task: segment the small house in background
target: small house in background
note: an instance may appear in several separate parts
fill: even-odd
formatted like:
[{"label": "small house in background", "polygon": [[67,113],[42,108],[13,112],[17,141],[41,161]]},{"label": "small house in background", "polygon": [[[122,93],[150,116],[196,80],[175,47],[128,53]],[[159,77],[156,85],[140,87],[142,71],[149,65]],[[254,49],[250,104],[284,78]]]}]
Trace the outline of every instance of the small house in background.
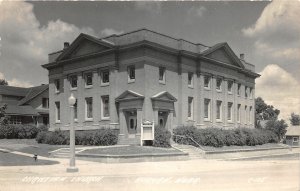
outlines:
[{"label": "small house in background", "polygon": [[34,87],[26,88],[10,86],[0,85],[0,106],[7,105],[5,112],[9,119],[11,124],[34,124],[38,126],[42,124],[47,125],[49,124],[49,90],[48,85],[43,85]]},{"label": "small house in background", "polygon": [[300,129],[300,126],[290,126],[290,128],[289,126],[285,135],[285,141],[287,145],[294,146],[299,146]]}]

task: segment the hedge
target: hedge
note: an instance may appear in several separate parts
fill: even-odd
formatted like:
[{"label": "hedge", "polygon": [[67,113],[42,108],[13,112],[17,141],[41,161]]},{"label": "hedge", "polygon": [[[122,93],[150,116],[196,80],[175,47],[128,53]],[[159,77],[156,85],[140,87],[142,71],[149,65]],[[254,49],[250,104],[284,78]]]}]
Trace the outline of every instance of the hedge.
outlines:
[{"label": "hedge", "polygon": [[[108,129],[98,129],[100,130],[80,131],[76,131],[75,136],[75,144],[78,145],[104,145],[104,146],[117,144],[118,140],[118,136],[116,132],[114,130]],[[35,140],[39,143],[49,144],[54,145],[68,145],[69,143],[69,131],[62,131],[58,130],[53,132],[49,131],[43,131],[39,132]]]},{"label": "hedge", "polygon": [[[176,135],[193,138],[198,144],[205,146],[209,146],[218,147],[235,145],[238,146],[245,146],[245,145],[249,146],[260,145],[268,143],[275,143],[279,142],[277,135],[273,132],[269,130],[263,129],[258,129],[242,128],[230,129],[212,128],[198,129],[192,126],[182,126],[177,128],[173,130],[174,135]],[[191,145],[198,146],[198,145],[188,138],[179,137],[173,136],[173,140],[178,143]]]},{"label": "hedge", "polygon": [[163,128],[156,126],[155,129],[154,137],[153,146],[158,147],[170,147],[171,132],[164,128]]},{"label": "hedge", "polygon": [[40,130],[35,126],[37,125],[29,124],[17,124],[19,125],[12,124],[9,124],[5,125],[0,125],[0,139],[31,139],[35,138]]}]

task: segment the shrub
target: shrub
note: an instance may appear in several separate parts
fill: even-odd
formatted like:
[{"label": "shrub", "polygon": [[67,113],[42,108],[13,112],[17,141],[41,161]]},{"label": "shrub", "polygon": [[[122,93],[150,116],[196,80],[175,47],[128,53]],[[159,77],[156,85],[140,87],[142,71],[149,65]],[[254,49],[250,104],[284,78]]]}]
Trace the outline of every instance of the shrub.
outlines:
[{"label": "shrub", "polygon": [[16,125],[12,124],[9,124],[5,125],[0,125],[0,138],[13,139],[31,139],[36,137],[38,132],[39,132],[38,128],[34,125],[30,124],[22,124]]},{"label": "shrub", "polygon": [[153,146],[158,147],[170,147],[170,144],[171,132],[166,129],[156,126],[155,129],[154,137]]},{"label": "shrub", "polygon": [[197,144],[188,137],[190,137],[194,140],[200,145],[218,147],[234,145],[241,146],[247,145],[250,146],[259,145],[267,143],[275,143],[279,141],[275,133],[269,130],[263,129],[254,129],[244,128],[228,129],[214,128],[198,129],[194,127],[179,127],[173,130],[174,135],[180,135],[186,138],[181,138],[177,136],[173,136],[173,140],[178,143],[191,145],[198,146]]},{"label": "shrub", "polygon": [[[75,136],[75,144],[78,145],[112,145],[116,144],[118,140],[118,136],[117,135],[113,130],[109,129],[100,129],[102,130],[98,130],[94,131],[95,130],[87,131],[76,131]],[[53,132],[47,131],[40,131],[37,136],[35,140],[39,143],[42,143],[54,145],[68,145],[70,139],[69,135],[69,131],[62,131],[58,130]]]}]

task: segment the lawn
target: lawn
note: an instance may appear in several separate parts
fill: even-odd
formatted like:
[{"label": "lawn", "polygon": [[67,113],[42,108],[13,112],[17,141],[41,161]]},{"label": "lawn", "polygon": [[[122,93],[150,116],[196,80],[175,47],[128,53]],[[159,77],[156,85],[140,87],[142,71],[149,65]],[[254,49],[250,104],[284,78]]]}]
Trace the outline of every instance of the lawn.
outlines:
[{"label": "lawn", "polygon": [[142,146],[144,147],[138,146],[121,146],[119,147],[101,148],[93,149],[89,149],[79,153],[82,154],[92,154],[111,155],[127,155],[146,154],[155,154],[174,153],[181,153],[183,152],[176,150],[178,149],[170,148],[161,148],[149,146]]},{"label": "lawn", "polygon": [[34,140],[36,139],[0,139],[0,148],[9,150],[14,151],[18,151],[31,154],[36,154],[40,156],[48,157],[49,155],[48,151],[49,152],[60,148],[68,148],[68,146],[66,145],[55,145],[39,144]]},{"label": "lawn", "polygon": [[33,161],[35,160],[31,157],[24,156],[20,155],[18,155],[11,153],[4,153],[0,152],[0,166],[22,166],[39,165],[50,165],[57,164],[59,163],[55,161],[43,160],[38,159],[37,161]]}]

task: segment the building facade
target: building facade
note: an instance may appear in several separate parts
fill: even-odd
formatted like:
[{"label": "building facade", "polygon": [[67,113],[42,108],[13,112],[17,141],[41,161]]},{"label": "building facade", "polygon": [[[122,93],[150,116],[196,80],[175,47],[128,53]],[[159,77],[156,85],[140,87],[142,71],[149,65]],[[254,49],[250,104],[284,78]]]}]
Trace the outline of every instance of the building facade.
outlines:
[{"label": "building facade", "polygon": [[87,130],[103,128],[119,129],[119,139],[140,138],[140,125],[143,120],[154,121],[155,124],[170,130],[180,125],[193,125],[199,128],[212,127],[230,128],[241,127],[254,127],[254,109],[255,80],[259,75],[255,73],[253,65],[246,62],[242,54],[239,59],[226,43],[220,43],[210,47],[200,44],[192,43],[181,39],[177,39],[146,29],[143,29],[120,35],[114,35],[100,39],[81,33],[71,44],[65,43],[63,50],[49,54],[49,63],[42,66],[49,71],[50,124],[52,130],[57,129],[68,130],[70,121],[70,108],[67,101],[72,92],[77,100],[75,107],[75,125],[77,130]]},{"label": "building facade", "polygon": [[8,86],[4,85],[0,85],[0,105],[2,106],[7,105],[5,112],[8,117],[11,124],[34,124],[38,126],[43,124],[44,125],[49,125],[49,96],[48,85],[44,85],[33,87],[27,88]]}]

